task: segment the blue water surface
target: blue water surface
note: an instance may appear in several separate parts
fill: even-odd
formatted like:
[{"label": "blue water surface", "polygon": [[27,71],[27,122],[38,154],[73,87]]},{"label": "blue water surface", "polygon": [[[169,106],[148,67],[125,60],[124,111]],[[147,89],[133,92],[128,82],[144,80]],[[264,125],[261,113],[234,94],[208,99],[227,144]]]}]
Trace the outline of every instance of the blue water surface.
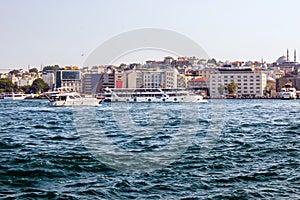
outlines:
[{"label": "blue water surface", "polygon": [[[116,104],[106,103],[100,107],[79,111],[73,108],[49,107],[46,100],[0,101],[0,199],[167,199],[300,199],[300,101],[263,100],[213,100],[201,105],[164,103]],[[159,157],[160,149],[168,149],[175,140],[175,133],[187,134],[186,140],[178,140],[176,149],[170,147],[166,157]],[[210,139],[208,130],[214,127],[214,118],[218,119],[216,124],[222,129]],[[93,125],[101,129],[101,135],[90,134],[88,140],[81,130],[92,133]],[[108,146],[103,143],[100,150],[89,144],[100,144],[99,141],[109,141]],[[132,159],[126,156],[128,151],[141,161],[134,164]],[[111,147],[117,147],[125,155],[119,155]],[[188,117],[197,112],[196,123]],[[216,104],[225,104],[218,110],[213,110]],[[146,165],[141,155],[150,157]],[[188,112],[183,108],[193,108],[194,113]],[[122,113],[122,109],[126,109],[126,115]],[[207,139],[212,143],[207,146]],[[139,129],[133,129],[133,125]],[[217,111],[221,112],[214,116]]]}]

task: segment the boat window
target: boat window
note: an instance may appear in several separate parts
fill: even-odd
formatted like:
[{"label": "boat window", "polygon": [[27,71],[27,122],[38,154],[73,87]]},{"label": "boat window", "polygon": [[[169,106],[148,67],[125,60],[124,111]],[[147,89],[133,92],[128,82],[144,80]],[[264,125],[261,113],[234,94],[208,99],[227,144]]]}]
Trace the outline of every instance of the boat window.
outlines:
[{"label": "boat window", "polygon": [[67,97],[68,96],[61,96],[61,100],[66,101]]}]

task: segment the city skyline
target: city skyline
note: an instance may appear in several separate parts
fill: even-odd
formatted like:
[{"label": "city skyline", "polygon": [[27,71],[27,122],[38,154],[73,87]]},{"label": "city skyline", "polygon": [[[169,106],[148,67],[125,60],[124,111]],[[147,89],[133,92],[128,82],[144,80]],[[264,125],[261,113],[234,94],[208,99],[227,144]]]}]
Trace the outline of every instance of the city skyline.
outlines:
[{"label": "city skyline", "polygon": [[[262,58],[268,62],[274,62],[279,57],[286,54],[286,49],[290,49],[291,54],[295,49],[299,51],[300,43],[299,39],[300,28],[297,24],[297,19],[300,19],[300,14],[297,9],[300,2],[293,0],[274,2],[268,0],[262,1],[241,2],[236,0],[222,1],[175,1],[169,2],[150,1],[112,1],[108,2],[100,1],[45,1],[41,2],[34,0],[24,1],[0,1],[0,22],[2,30],[0,34],[0,70],[19,68],[35,67],[43,65],[57,64],[62,65],[82,65],[89,54],[103,42],[118,34],[129,31],[148,27],[153,28],[172,30],[188,37],[193,40],[204,49],[211,58],[224,61],[228,60],[232,61],[239,60],[245,61],[252,60],[260,61]],[[153,52],[149,55],[140,54],[128,56],[124,61],[125,63],[145,60],[145,56],[149,58],[158,59],[164,56],[161,52]]]}]

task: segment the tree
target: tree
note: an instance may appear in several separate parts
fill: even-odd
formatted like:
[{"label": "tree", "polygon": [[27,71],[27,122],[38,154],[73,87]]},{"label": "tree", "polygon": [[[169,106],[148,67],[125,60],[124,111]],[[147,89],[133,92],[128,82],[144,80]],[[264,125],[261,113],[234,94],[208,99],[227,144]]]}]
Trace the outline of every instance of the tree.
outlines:
[{"label": "tree", "polygon": [[234,82],[230,82],[232,83],[229,83],[227,87],[229,94],[235,94],[237,90],[238,84]]},{"label": "tree", "polygon": [[119,66],[119,68],[124,69],[128,66],[124,63],[121,63]]},{"label": "tree", "polygon": [[31,93],[30,92],[30,87],[32,86],[28,85],[24,85],[26,86],[21,86],[20,89],[21,91],[27,94]]},{"label": "tree", "polygon": [[211,58],[213,59],[209,59],[208,62],[208,63],[212,63],[216,65],[217,65],[217,62],[215,58]]},{"label": "tree", "polygon": [[60,69],[59,65],[55,65],[53,66],[45,66],[43,69],[43,71],[47,71],[50,70],[55,71]]},{"label": "tree", "polygon": [[35,93],[42,93],[48,91],[50,87],[49,86],[47,83],[45,83],[43,79],[39,78],[35,80],[34,81],[30,88],[30,92]]},{"label": "tree", "polygon": [[20,71],[15,69],[9,72],[11,74],[17,75],[16,74],[20,73]]},{"label": "tree", "polygon": [[7,78],[1,78],[0,81],[0,87],[1,91],[6,92],[13,92],[15,89],[15,85]]},{"label": "tree", "polygon": [[31,68],[30,70],[29,68],[29,73],[38,73],[38,69],[36,68]]}]

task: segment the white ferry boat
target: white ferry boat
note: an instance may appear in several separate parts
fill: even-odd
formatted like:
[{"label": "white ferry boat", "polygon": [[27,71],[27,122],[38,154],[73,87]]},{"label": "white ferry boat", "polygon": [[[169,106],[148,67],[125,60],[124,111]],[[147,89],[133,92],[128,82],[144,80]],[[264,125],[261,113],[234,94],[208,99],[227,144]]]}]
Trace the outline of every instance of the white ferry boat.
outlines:
[{"label": "white ferry boat", "polygon": [[282,99],[296,99],[297,97],[296,89],[294,87],[293,88],[291,83],[287,83],[282,89],[281,87],[280,95]]},{"label": "white ferry boat", "polygon": [[27,97],[26,94],[20,93],[8,93],[10,94],[5,94],[3,97],[4,100],[23,100]]},{"label": "white ferry boat", "polygon": [[196,94],[191,91],[184,89],[171,89],[151,88],[106,88],[105,93],[104,91],[105,101],[118,102],[207,102],[207,101],[203,99],[203,96]]},{"label": "white ferry boat", "polygon": [[90,97],[82,97],[79,93],[73,92],[64,92],[66,93],[60,92],[47,92],[49,93],[45,93],[45,95],[48,99],[50,101],[49,105],[52,106],[58,107],[59,106],[100,106],[102,101],[96,98]]}]

